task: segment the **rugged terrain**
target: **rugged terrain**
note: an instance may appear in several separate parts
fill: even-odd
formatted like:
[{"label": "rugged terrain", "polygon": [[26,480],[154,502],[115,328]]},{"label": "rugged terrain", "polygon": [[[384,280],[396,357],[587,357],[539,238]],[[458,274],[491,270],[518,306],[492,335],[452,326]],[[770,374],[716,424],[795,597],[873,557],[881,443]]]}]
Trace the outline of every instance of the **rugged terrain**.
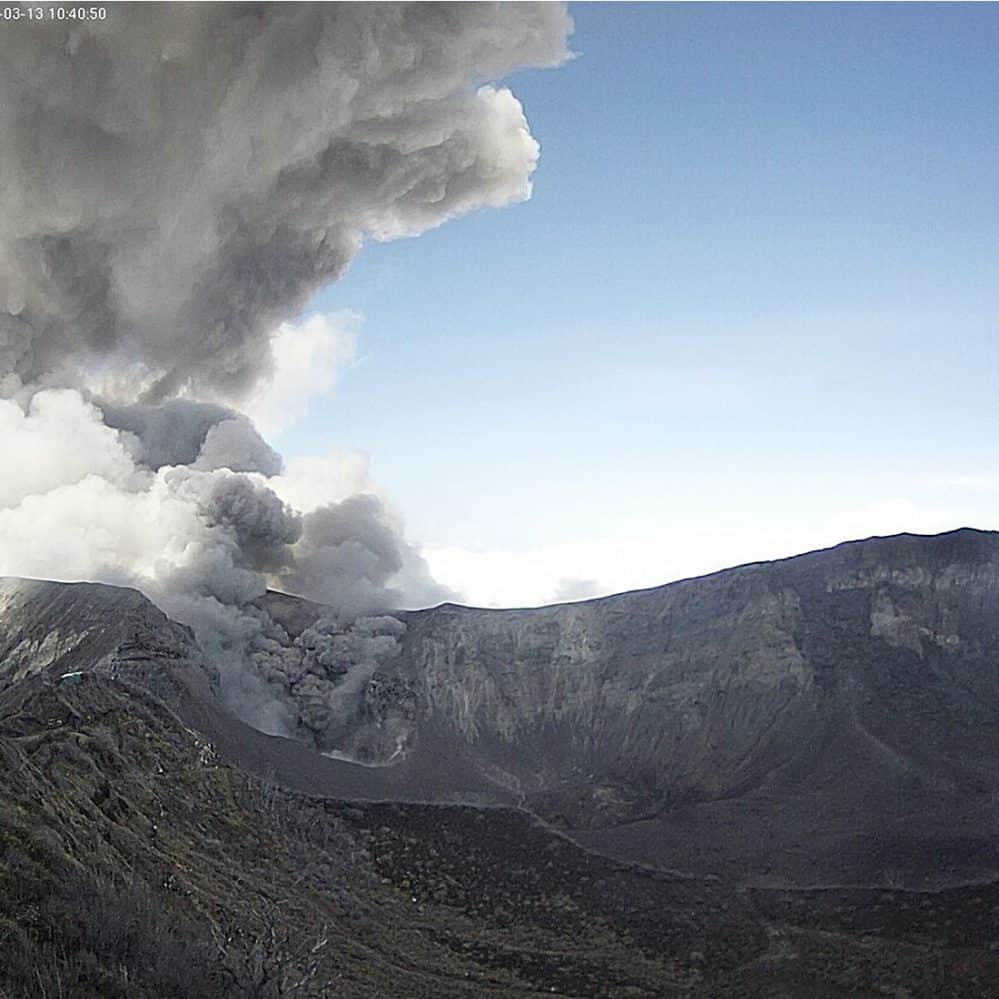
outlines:
[{"label": "rugged terrain", "polygon": [[396,768],[413,795],[435,796],[447,781],[498,801],[512,799],[603,851],[661,866],[775,882],[937,885],[999,875],[999,534],[966,530],[933,537],[902,536],[864,541],[777,562],[746,566],[649,590],[540,609],[491,611],[449,605],[409,614],[400,654],[380,672],[355,723],[359,731],[370,726],[372,715],[397,733],[388,745],[405,744],[407,760]]},{"label": "rugged terrain", "polygon": [[[456,996],[557,994],[579,996],[993,996],[999,974],[999,535],[962,530],[945,536],[877,539],[600,600],[533,610],[484,611],[450,605],[408,614],[398,654],[367,678],[341,727],[348,761],[320,755],[312,746],[259,733],[232,716],[215,695],[217,675],[191,635],[132,590],[87,584],[0,580],[0,996]],[[264,602],[292,639],[323,615],[323,608],[273,593]]]},{"label": "rugged terrain", "polygon": [[584,850],[516,809],[348,802],[290,793],[220,761],[209,743],[187,727],[158,699],[124,680],[90,674],[75,682],[27,681],[15,711],[0,710],[0,743],[4,776],[0,788],[0,985],[6,995],[95,997],[324,995],[349,997],[528,996],[932,996],[988,996],[999,971],[995,940],[999,885],[932,893],[850,889],[811,891],[751,889],[714,878],[690,878],[620,863]]}]

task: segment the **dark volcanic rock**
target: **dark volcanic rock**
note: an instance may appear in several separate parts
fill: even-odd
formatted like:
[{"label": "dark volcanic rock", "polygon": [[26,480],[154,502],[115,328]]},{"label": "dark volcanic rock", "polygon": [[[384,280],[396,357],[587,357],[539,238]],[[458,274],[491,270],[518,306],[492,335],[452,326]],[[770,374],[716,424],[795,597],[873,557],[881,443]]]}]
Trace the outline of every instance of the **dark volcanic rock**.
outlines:
[{"label": "dark volcanic rock", "polygon": [[0,693],[29,676],[42,675],[53,677],[75,671],[100,672],[107,675],[123,674],[173,701],[177,695],[178,675],[187,672],[211,681],[215,676],[189,630],[171,620],[137,590],[91,583],[65,583],[0,577]]},{"label": "dark volcanic rock", "polygon": [[896,890],[748,890],[714,878],[689,878],[611,860],[584,850],[519,810],[393,803],[341,802],[292,793],[225,764],[158,699],[124,680],[89,673],[76,685],[29,678],[20,711],[0,714],[0,990],[15,999],[46,995],[122,999],[306,996],[345,999],[455,999],[535,997],[813,999],[818,996],[984,997],[993,995],[999,964],[994,942],[999,886],[987,885],[935,893]]},{"label": "dark volcanic rock", "polygon": [[[356,747],[366,732],[389,731],[391,739],[367,742],[374,767],[325,758],[305,744],[257,733],[228,714],[214,697],[210,669],[190,635],[133,591],[92,585],[2,581],[0,592],[0,992],[111,997],[277,995],[388,997],[500,995],[800,997],[870,995],[987,997],[999,975],[999,535],[963,531],[937,537],[879,539],[587,603],[520,611],[483,611],[449,605],[409,615],[399,655],[369,676],[344,735]],[[267,598],[290,633],[319,619],[323,609],[277,594]],[[432,803],[518,801],[522,809]]]},{"label": "dark volcanic rock", "polygon": [[960,877],[999,869],[999,534],[964,530],[934,537],[903,536],[852,543],[778,562],[746,566],[658,588],[580,603],[527,610],[491,611],[449,605],[408,615],[402,653],[391,665],[419,691],[422,708],[417,737],[428,731],[477,764],[485,782],[517,791],[524,803],[602,849],[668,866],[808,880]]},{"label": "dark volcanic rock", "polygon": [[[592,601],[527,610],[481,610],[451,605],[407,614],[399,653],[371,674],[338,727],[341,749],[373,767],[320,757],[308,747],[255,733],[220,709],[189,635],[134,592],[107,587],[10,581],[0,584],[0,687],[39,669],[52,674],[83,668],[118,671],[150,687],[217,745],[221,755],[293,788],[353,798],[518,803],[601,851],[664,868],[750,879],[757,883],[938,885],[999,876],[999,534],[964,530],[933,537],[902,536],[849,543],[829,550]],[[292,636],[323,617],[323,607],[272,593],[263,604]]]}]

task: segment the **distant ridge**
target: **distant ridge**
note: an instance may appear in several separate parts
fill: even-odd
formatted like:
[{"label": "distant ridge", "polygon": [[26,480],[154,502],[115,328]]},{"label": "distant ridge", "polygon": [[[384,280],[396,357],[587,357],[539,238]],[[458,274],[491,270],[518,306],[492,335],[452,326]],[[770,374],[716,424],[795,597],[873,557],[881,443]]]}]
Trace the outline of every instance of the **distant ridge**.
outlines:
[{"label": "distant ridge", "polygon": [[[520,804],[600,851],[666,868],[799,883],[905,883],[920,886],[999,876],[999,533],[965,528],[936,535],[900,535],[859,540],[771,562],[752,563],[647,589],[549,607],[489,611],[452,604],[402,614],[407,626],[399,654],[370,676],[334,750],[373,767],[321,757],[310,746],[257,733],[228,713],[212,692],[213,668],[186,630],[172,623],[136,592],[90,584],[0,582],[0,690],[36,674],[95,667],[143,683],[216,744],[222,756],[293,788],[352,798]],[[269,593],[262,600],[292,640],[326,611],[287,594]]]}]

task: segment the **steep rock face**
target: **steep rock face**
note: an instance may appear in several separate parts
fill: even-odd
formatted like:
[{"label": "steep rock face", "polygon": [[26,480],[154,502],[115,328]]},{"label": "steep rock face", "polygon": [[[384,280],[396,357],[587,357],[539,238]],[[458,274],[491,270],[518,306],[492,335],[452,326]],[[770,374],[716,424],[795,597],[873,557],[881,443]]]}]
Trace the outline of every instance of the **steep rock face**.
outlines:
[{"label": "steep rock face", "polygon": [[[844,837],[852,837],[853,864],[872,866],[871,876],[885,876],[902,843],[921,837],[953,867],[974,854],[976,867],[999,870],[999,535],[961,530],[936,537],[901,536],[853,543],[779,562],[747,566],[653,589],[575,604],[528,610],[490,611],[448,605],[409,615],[401,653],[391,666],[415,688],[421,705],[412,746],[428,733],[475,763],[485,783],[514,790],[526,805],[578,832],[591,844],[633,857],[701,869],[733,860],[762,875],[773,870],[804,879],[818,855],[843,858]],[[933,867],[938,860],[916,857],[915,867]],[[819,864],[819,878],[840,867]]]},{"label": "steep rock face", "polygon": [[[324,700],[317,710],[336,716],[346,760],[322,756],[312,739],[300,741],[267,735],[235,717],[219,696],[217,671],[187,628],[171,620],[138,591],[111,585],[0,578],[0,715],[17,716],[40,689],[72,690],[97,678],[117,678],[154,694],[186,724],[201,733],[223,758],[288,787],[347,798],[474,801],[480,799],[483,782],[480,772],[452,758],[442,766],[429,735],[422,740],[422,759],[410,760],[400,746],[414,729],[416,698],[407,682],[372,669],[363,670],[337,704]],[[293,637],[302,634],[328,613],[328,608],[272,593],[265,601]],[[366,766],[350,760],[391,761],[392,766]],[[508,799],[492,792],[490,801]],[[84,677],[60,678],[81,671]]]},{"label": "steep rock face", "polygon": [[197,661],[205,668],[190,631],[169,619],[137,590],[90,583],[65,583],[0,577],[0,692],[29,676],[42,673],[53,675],[82,670],[112,673],[120,670],[155,687],[165,664]]},{"label": "steep rock face", "polygon": [[[747,566],[643,591],[574,604],[528,610],[490,611],[448,605],[400,615],[406,626],[391,659],[349,672],[322,704],[326,757],[297,742],[265,736],[232,718],[212,695],[208,670],[188,631],[171,622],[134,591],[98,586],[11,581],[0,582],[0,691],[31,672],[60,673],[80,668],[125,676],[153,689],[229,758],[292,787],[355,798],[496,803],[516,801],[603,852],[681,870],[811,884],[844,882],[932,884],[999,876],[999,534],[960,530],[935,537],[906,536],[857,542],[779,562]],[[264,605],[294,643],[325,615],[325,608],[273,593]]]},{"label": "steep rock face", "polygon": [[[409,615],[401,659],[424,686],[427,720],[509,765],[517,778],[540,785],[571,770],[631,777],[682,793],[725,794],[755,782],[816,736],[832,708],[880,731],[889,720],[873,711],[873,700],[909,710],[908,730],[892,733],[918,749],[920,727],[961,714],[967,723],[995,718],[999,699],[999,543],[995,535],[961,532],[930,539],[905,537],[857,543],[780,562],[748,566],[661,587],[588,602],[529,610],[485,611],[448,605]],[[932,698],[946,717],[930,718],[918,706]]]},{"label": "steep rock face", "polygon": [[801,613],[796,593],[762,579],[717,577],[687,585],[579,604],[528,611],[490,612],[448,607],[410,618],[405,647],[415,674],[424,678],[428,719],[481,750],[528,791],[577,774],[670,789],[679,797],[692,791],[722,791],[747,778],[787,732],[797,714],[814,709],[809,672],[793,637]]}]

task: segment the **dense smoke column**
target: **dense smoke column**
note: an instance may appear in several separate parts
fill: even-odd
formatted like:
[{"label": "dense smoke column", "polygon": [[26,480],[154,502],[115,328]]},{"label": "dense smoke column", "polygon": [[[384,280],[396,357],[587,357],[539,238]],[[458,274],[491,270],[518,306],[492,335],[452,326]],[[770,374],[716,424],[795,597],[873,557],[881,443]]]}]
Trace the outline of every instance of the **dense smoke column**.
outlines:
[{"label": "dense smoke column", "polygon": [[[444,597],[373,485],[301,511],[290,508],[282,460],[237,407],[272,376],[274,331],[298,314],[318,288],[339,276],[366,241],[412,236],[469,211],[527,199],[539,150],[511,91],[489,84],[520,67],[555,65],[565,58],[569,20],[561,4],[122,4],[109,7],[106,20],[23,22],[0,38],[0,365],[0,573],[134,584],[175,617],[191,625],[220,666],[230,698],[253,722],[274,731],[313,733],[322,743],[336,727],[329,713],[395,649],[400,627],[384,610]],[[321,628],[293,641],[259,604],[268,584],[320,600],[331,608]]]},{"label": "dense smoke column", "polygon": [[269,370],[269,336],[278,323],[298,313],[316,288],[338,277],[365,240],[414,235],[468,210],[527,198],[537,151],[519,104],[509,91],[481,85],[521,66],[553,65],[564,58],[567,17],[559,5],[468,4],[225,4],[115,5],[104,22],[33,22],[0,34],[0,131],[0,369],[30,383],[92,367],[128,369],[152,402],[185,391],[236,398]]}]

